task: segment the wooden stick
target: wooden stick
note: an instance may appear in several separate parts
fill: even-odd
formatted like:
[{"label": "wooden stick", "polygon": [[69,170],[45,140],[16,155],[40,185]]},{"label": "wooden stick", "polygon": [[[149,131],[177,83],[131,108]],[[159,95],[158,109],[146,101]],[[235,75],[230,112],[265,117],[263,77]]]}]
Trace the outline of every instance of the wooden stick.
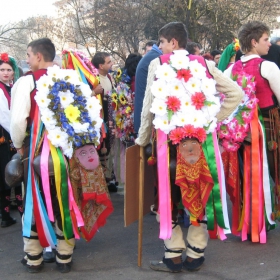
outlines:
[{"label": "wooden stick", "polygon": [[138,216],[139,214],[138,225],[138,266],[141,267],[142,265],[142,249],[143,229],[143,215],[144,195],[144,148],[142,147],[140,147],[140,163],[139,182],[139,211]]}]

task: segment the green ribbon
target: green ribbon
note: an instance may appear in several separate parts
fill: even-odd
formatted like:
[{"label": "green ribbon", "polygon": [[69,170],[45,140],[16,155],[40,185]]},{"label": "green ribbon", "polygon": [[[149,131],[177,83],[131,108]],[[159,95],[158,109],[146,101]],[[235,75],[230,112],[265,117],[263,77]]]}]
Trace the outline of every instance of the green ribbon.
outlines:
[{"label": "green ribbon", "polygon": [[219,183],[217,166],[216,163],[215,151],[214,147],[213,138],[212,133],[208,134],[206,140],[202,145],[202,146],[206,160],[208,164],[214,183],[213,189],[212,189],[207,202],[206,206],[207,222],[207,226],[209,230],[214,230],[214,225],[215,217],[216,215],[217,222],[220,227],[226,229],[223,214]]},{"label": "green ribbon", "polygon": [[69,205],[68,186],[68,181],[66,167],[63,156],[61,151],[58,147],[57,149],[57,153],[59,158],[61,170],[61,189],[62,205],[64,216],[64,236],[65,236],[67,240],[73,238],[73,231],[72,222],[69,209]]}]

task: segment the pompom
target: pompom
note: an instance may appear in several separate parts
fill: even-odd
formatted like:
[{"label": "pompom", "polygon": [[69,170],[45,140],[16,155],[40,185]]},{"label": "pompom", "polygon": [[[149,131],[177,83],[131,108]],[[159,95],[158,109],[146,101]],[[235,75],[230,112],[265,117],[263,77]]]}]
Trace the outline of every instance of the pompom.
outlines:
[{"label": "pompom", "polygon": [[155,165],[157,161],[156,158],[157,157],[151,156],[150,156],[147,161],[148,165],[151,165],[149,166]]},{"label": "pompom", "polygon": [[103,155],[107,153],[107,149],[108,148],[105,147],[101,148],[101,154],[103,154]]}]

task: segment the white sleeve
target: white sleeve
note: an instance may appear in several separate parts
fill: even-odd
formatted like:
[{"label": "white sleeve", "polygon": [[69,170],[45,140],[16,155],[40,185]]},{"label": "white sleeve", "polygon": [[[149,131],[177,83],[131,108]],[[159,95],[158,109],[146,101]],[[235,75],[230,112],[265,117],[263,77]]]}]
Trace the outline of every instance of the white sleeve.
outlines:
[{"label": "white sleeve", "polygon": [[260,72],[263,78],[264,78],[267,80],[268,80],[270,87],[275,95],[277,99],[279,104],[280,104],[280,89],[279,85],[280,77],[280,70],[276,64],[272,62],[268,61],[263,61],[261,64],[261,68]]},{"label": "white sleeve", "polygon": [[141,122],[138,134],[138,138],[135,141],[135,143],[141,146],[146,146],[150,141],[152,130],[153,113],[150,112],[153,100],[153,95],[151,91],[151,87],[155,79],[155,73],[157,69],[157,68],[160,64],[160,62],[159,58],[154,58],[156,59],[152,60],[149,66],[147,80],[147,84],[144,97],[142,110],[141,113]]},{"label": "white sleeve", "polygon": [[232,65],[223,72],[227,77],[230,77],[231,75],[232,69],[234,65],[235,64]]},{"label": "white sleeve", "polygon": [[0,124],[9,134],[10,132],[10,112],[8,104],[8,101],[2,89],[0,89]]},{"label": "white sleeve", "polygon": [[20,148],[22,147],[25,136],[27,125],[27,119],[29,116],[31,107],[30,92],[35,88],[33,77],[32,75],[28,75],[20,78],[14,85],[11,92],[11,117],[10,132],[11,138],[13,143],[16,148]]}]

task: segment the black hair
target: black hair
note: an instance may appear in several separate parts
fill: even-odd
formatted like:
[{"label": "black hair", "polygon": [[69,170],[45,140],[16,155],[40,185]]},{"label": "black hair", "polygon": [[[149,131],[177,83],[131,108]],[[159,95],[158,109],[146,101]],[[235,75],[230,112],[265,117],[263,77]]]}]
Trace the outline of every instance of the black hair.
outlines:
[{"label": "black hair", "polygon": [[110,54],[106,52],[97,52],[93,57],[91,61],[95,68],[99,69],[99,65],[102,64],[106,63],[105,62],[105,58],[109,56],[110,56]]},{"label": "black hair", "polygon": [[212,53],[209,54],[211,54],[213,58],[217,55],[219,55],[223,53],[219,50],[214,50],[210,52]]},{"label": "black hair", "polygon": [[154,46],[152,45],[157,44],[157,41],[155,40],[152,40],[148,41],[145,45],[145,47],[150,46]]},{"label": "black hair", "polygon": [[242,58],[240,57],[244,55],[240,49],[236,52],[235,61],[236,62]]},{"label": "black hair", "polygon": [[140,54],[136,53],[131,53],[133,54],[129,54],[125,62],[125,69],[127,69],[127,74],[131,77],[135,76],[136,69],[138,64],[142,57]]},{"label": "black hair", "polygon": [[176,39],[178,42],[178,46],[181,48],[186,48],[188,37],[188,33],[184,24],[180,22],[170,22],[162,27],[159,31],[158,35],[163,37],[169,42],[173,39],[172,38]]},{"label": "black hair", "polygon": [[0,65],[4,64],[5,63],[11,66],[14,72],[14,67],[12,63],[9,61],[5,62],[7,61],[0,60]]},{"label": "black hair", "polygon": [[199,50],[201,49],[201,45],[199,43],[193,42],[188,42],[186,46],[186,50],[190,53],[188,54],[195,54],[196,50],[197,47]]},{"label": "black hair", "polygon": [[34,54],[39,53],[41,53],[43,57],[45,62],[51,62],[53,61],[56,54],[55,47],[51,40],[48,38],[43,38],[32,41],[28,45],[28,47],[31,47],[32,51]]}]

